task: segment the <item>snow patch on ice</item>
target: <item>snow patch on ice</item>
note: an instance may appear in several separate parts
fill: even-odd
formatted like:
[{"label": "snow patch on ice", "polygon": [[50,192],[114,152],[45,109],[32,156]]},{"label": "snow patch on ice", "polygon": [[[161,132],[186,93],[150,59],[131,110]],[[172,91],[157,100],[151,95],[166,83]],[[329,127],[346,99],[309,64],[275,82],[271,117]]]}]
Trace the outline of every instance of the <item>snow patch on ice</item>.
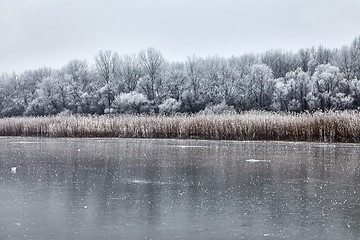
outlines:
[{"label": "snow patch on ice", "polygon": [[178,145],[173,147],[180,148],[204,148],[207,146],[203,146],[191,145]]},{"label": "snow patch on ice", "polygon": [[152,182],[145,180],[134,179],[132,180],[128,180],[129,183],[140,184],[148,184],[152,183]]},{"label": "snow patch on ice", "polygon": [[9,143],[13,144],[39,144],[42,142],[30,141],[14,141]]},{"label": "snow patch on ice", "polygon": [[260,162],[270,162],[270,160],[266,160],[262,159],[264,160],[256,159],[248,159],[244,161],[249,162],[255,163]]},{"label": "snow patch on ice", "polygon": [[151,181],[139,179],[131,179],[126,181],[129,183],[136,184],[146,184],[163,185],[172,185],[176,183],[171,182],[155,181]]}]

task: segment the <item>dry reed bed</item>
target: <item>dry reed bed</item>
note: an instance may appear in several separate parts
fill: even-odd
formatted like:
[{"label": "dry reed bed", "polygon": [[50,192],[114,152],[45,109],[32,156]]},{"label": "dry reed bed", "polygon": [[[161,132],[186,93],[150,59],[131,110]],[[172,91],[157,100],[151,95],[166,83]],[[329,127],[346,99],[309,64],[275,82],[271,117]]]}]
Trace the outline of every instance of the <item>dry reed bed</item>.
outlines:
[{"label": "dry reed bed", "polygon": [[0,119],[0,136],[32,136],[55,137],[112,137],[135,138],[185,138],[235,140],[278,140],[301,141],[342,142],[360,142],[360,113],[356,111],[323,112],[292,114],[294,113],[277,113],[255,111],[238,114],[210,115],[195,115],[187,116],[183,115],[171,116],[141,116],[130,115],[108,116],[76,116],[28,117],[4,118]]}]

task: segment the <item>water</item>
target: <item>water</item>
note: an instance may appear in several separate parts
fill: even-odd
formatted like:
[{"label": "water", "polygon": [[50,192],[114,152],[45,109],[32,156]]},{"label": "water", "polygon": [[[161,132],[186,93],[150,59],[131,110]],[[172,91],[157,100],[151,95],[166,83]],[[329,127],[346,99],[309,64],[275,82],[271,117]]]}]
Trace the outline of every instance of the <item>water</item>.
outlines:
[{"label": "water", "polygon": [[0,138],[0,239],[170,239],[360,239],[360,145],[348,144],[292,143],[276,142],[250,142],[171,140],[103,139],[53,139],[31,138]]}]

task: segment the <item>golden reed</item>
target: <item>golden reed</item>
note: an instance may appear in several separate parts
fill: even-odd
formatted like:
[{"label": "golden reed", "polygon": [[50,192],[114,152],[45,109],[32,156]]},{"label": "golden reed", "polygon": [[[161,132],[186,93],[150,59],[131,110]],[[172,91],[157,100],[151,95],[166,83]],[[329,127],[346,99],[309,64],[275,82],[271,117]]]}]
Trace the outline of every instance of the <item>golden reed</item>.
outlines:
[{"label": "golden reed", "polygon": [[356,111],[336,111],[305,113],[277,113],[258,111],[251,111],[238,114],[205,115],[199,114],[195,115],[153,116],[144,115],[78,116],[22,117],[4,118],[0,119],[0,136],[30,136],[53,137],[110,137],[133,138],[186,138],[224,140],[274,140],[297,141],[342,142],[360,142],[360,113]]}]

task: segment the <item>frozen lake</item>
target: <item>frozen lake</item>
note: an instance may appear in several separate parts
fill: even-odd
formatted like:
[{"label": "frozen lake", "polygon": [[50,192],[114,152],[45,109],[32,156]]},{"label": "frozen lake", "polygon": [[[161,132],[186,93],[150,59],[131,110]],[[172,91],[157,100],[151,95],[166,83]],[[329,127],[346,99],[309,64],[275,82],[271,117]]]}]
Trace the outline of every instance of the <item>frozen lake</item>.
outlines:
[{"label": "frozen lake", "polygon": [[152,239],[156,240],[187,239],[354,239],[360,239],[360,145],[348,144],[292,143],[278,142],[245,142],[177,140],[111,139],[55,139],[33,138],[0,138],[0,239]]}]

